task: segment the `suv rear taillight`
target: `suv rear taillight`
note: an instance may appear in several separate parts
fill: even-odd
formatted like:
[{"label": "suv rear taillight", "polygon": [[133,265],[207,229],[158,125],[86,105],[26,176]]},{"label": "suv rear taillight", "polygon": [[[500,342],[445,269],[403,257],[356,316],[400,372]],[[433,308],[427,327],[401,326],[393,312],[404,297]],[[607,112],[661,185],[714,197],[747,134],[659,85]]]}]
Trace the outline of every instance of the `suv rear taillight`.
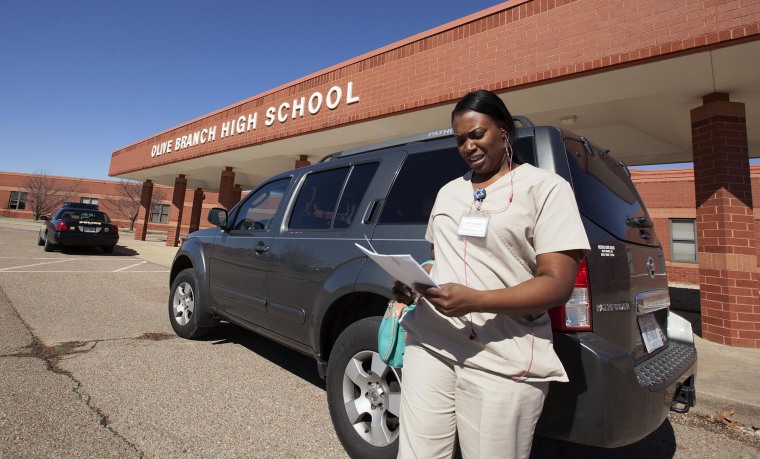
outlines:
[{"label": "suv rear taillight", "polygon": [[553,330],[558,331],[592,331],[590,287],[587,260],[581,260],[573,291],[570,297],[564,305],[549,309],[549,313]]},{"label": "suv rear taillight", "polygon": [[64,222],[60,222],[55,226],[55,230],[58,231],[68,231],[69,228],[67,226]]}]

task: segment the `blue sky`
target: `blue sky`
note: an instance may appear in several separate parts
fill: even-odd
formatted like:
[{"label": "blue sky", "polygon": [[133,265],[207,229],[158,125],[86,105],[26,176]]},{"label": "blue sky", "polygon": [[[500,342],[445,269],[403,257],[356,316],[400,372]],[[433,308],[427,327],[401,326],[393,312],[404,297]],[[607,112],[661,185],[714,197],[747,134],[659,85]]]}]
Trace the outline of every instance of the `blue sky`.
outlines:
[{"label": "blue sky", "polygon": [[195,118],[357,56],[497,4],[498,0],[385,0],[377,3],[358,0],[321,1],[185,0],[0,0],[0,171],[107,179],[111,152]]}]

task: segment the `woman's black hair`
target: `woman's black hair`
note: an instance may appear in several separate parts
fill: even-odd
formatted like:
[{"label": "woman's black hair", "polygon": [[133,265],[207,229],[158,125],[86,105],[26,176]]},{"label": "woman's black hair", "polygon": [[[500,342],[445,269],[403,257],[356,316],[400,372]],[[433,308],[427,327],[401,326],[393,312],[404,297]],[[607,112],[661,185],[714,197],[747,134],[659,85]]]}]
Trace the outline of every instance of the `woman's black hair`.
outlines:
[{"label": "woman's black hair", "polygon": [[[455,117],[459,114],[468,111],[474,111],[491,117],[498,126],[507,131],[509,142],[511,146],[516,136],[516,129],[514,121],[511,114],[502,100],[495,94],[489,91],[483,90],[476,90],[465,95],[457,104],[452,112],[451,118],[452,124]],[[525,161],[521,158],[519,153],[515,151],[513,160],[517,163],[524,163]]]},{"label": "woman's black hair", "polygon": [[516,134],[516,128],[510,112],[502,100],[495,94],[489,91],[483,90],[477,90],[467,94],[458,102],[453,111],[451,117],[452,124],[456,115],[466,111],[473,111],[487,115],[492,118],[499,127],[505,129],[507,132],[511,143]]}]

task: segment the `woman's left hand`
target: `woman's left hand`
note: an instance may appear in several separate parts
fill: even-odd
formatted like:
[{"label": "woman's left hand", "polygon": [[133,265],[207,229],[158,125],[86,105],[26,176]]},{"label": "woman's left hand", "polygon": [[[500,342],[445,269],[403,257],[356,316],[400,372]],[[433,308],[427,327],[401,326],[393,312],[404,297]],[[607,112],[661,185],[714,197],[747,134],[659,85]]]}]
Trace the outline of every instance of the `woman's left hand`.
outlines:
[{"label": "woman's left hand", "polygon": [[442,314],[449,317],[461,317],[477,310],[472,306],[477,303],[476,297],[478,291],[460,284],[453,283],[441,284],[439,288],[416,284],[415,288],[425,298]]}]

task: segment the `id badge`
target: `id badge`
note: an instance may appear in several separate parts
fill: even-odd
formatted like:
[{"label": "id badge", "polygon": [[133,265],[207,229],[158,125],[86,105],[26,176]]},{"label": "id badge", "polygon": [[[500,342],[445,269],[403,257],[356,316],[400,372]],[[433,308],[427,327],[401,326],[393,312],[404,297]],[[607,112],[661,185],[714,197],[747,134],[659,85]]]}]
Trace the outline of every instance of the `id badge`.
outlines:
[{"label": "id badge", "polygon": [[490,219],[490,216],[484,215],[463,214],[460,220],[457,234],[460,236],[479,237],[481,238],[486,236],[487,231]]}]

